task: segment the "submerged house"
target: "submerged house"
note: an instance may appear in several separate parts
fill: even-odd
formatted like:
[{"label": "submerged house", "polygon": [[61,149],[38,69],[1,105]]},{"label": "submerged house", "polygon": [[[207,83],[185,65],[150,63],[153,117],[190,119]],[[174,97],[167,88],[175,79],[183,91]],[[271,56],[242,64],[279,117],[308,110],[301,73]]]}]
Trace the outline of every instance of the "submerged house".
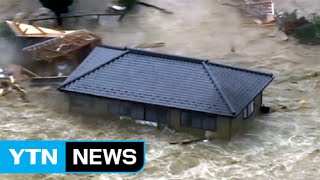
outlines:
[{"label": "submerged house", "polygon": [[262,104],[262,92],[273,79],[273,75],[266,73],[234,67],[213,63],[206,60],[164,54],[134,49],[97,46],[85,60],[66,80],[59,89],[68,94],[70,110],[98,116],[111,115],[130,117],[135,120],[142,120],[157,123],[179,131],[185,131],[195,133],[203,136],[228,139],[246,126],[260,111]]}]

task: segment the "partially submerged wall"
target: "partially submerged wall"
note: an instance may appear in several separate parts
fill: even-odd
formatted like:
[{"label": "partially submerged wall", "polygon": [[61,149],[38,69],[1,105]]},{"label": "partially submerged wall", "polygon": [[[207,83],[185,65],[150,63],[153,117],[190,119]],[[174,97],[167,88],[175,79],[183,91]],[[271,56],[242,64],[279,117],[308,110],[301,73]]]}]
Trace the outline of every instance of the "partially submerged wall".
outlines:
[{"label": "partially submerged wall", "polygon": [[249,127],[256,116],[257,116],[261,113],[260,109],[262,104],[262,93],[260,93],[254,100],[254,111],[246,118],[244,118],[244,112],[242,111],[238,117],[232,120],[230,129],[230,133],[231,137],[239,133],[243,133],[246,132]]},{"label": "partially submerged wall", "polygon": [[[97,97],[78,94],[69,93],[69,100],[70,104],[69,109],[70,111],[80,113],[86,115],[112,118],[116,117],[109,113],[111,107],[116,106],[116,104],[128,105],[132,105],[135,107],[139,107],[139,106],[143,107],[143,116],[137,116],[142,118],[136,120],[150,120],[146,116],[148,109],[152,109],[154,106],[132,103],[128,102]],[[162,125],[167,126],[172,129],[174,129],[180,132],[186,132],[202,137],[213,138],[217,138],[230,139],[230,130],[229,132],[230,124],[230,118],[208,115],[200,113],[199,114],[209,118],[206,119],[215,122],[215,130],[205,130],[198,128],[194,128],[183,126],[181,122],[181,116],[182,112],[186,112],[178,109],[170,108],[162,108],[169,112],[168,119],[167,123],[163,123]]]},{"label": "partially submerged wall", "polygon": [[[229,139],[237,133],[245,131],[247,127],[252,121],[260,112],[260,108],[262,103],[262,94],[259,94],[254,101],[254,110],[252,114],[247,118],[243,118],[243,112],[236,118],[232,118],[228,117],[213,115],[209,115],[202,113],[197,113],[200,117],[204,116],[206,120],[216,123],[214,125],[215,129],[209,130],[199,128],[195,128],[191,126],[186,126],[182,125],[182,113],[187,112],[178,109],[172,108],[158,108],[167,111],[169,116],[162,116],[168,119],[161,124],[167,126],[180,132],[186,132],[205,138],[214,138]],[[119,118],[119,116],[111,115],[110,110],[116,112],[113,114],[123,114],[128,114],[128,117],[141,117],[136,120],[147,120],[153,122],[158,122],[154,120],[150,120],[146,112],[155,106],[141,104],[130,102],[115,100],[84,95],[79,94],[75,94],[69,93],[69,100],[70,104],[69,109],[72,111],[92,116],[96,116],[112,118],[116,117]],[[119,105],[126,108],[126,110],[114,108]],[[157,112],[150,111],[153,113],[157,114]],[[156,115],[153,117],[157,117]]]},{"label": "partially submerged wall", "polygon": [[205,138],[214,138],[229,139],[230,118],[226,117],[218,116],[214,116],[209,120],[215,121],[216,125],[216,126],[215,130],[206,130],[194,128],[186,127],[181,125],[181,113],[182,111],[177,109],[173,109],[172,111],[171,109],[171,120],[169,126],[169,127],[174,129],[178,131],[187,132]]}]

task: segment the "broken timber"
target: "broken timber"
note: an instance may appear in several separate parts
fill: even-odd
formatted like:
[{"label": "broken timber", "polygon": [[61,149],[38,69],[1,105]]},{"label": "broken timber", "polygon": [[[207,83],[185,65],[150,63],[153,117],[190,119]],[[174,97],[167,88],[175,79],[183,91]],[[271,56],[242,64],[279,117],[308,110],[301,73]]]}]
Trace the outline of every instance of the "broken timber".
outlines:
[{"label": "broken timber", "polygon": [[27,76],[35,78],[33,77],[40,77],[38,75],[26,68],[22,67],[22,69],[21,69],[23,73],[25,73]]},{"label": "broken timber", "polygon": [[68,76],[54,76],[52,77],[37,77],[31,78],[31,86],[34,87],[39,87],[50,86],[59,87],[63,81],[65,81]]},{"label": "broken timber", "polygon": [[19,95],[22,100],[27,101],[26,92],[17,82],[14,76],[9,74],[10,73],[4,72],[0,67],[0,96],[5,96],[13,92],[15,92]]},{"label": "broken timber", "polygon": [[171,145],[177,145],[177,144],[181,145],[185,145],[197,142],[201,142],[207,139],[194,139],[192,140],[186,140],[175,142],[170,142]]},{"label": "broken timber", "polygon": [[262,20],[261,23],[257,23],[260,24],[264,24],[273,23],[275,20],[275,14],[276,14],[273,1],[271,0],[251,1],[253,0],[243,0],[242,3],[223,3],[223,5],[234,7],[252,16],[261,20]]},{"label": "broken timber", "polygon": [[141,49],[146,48],[155,48],[164,47],[165,45],[165,43],[163,42],[160,42],[156,43],[143,43],[133,47],[138,48],[143,48]]},{"label": "broken timber", "polygon": [[26,47],[22,49],[23,61],[18,63],[26,68],[30,69],[35,74],[30,77],[37,75],[42,77],[55,76],[62,76],[69,75],[87,56],[97,45],[101,43],[101,38],[95,34],[89,31],[85,30],[79,30],[69,33],[65,34],[61,36],[54,38]]},{"label": "broken timber", "polygon": [[[100,16],[120,16],[124,13],[122,12],[109,12],[107,13],[99,13],[85,14],[81,14],[65,16],[60,17],[63,19],[78,18],[89,16],[97,16],[97,20],[98,18],[99,20]],[[57,19],[57,17],[51,17],[49,18],[43,18],[29,19],[25,21],[28,21],[31,25],[34,22],[39,21],[50,20]]]},{"label": "broken timber", "polygon": [[138,1],[138,4],[148,7],[156,9],[164,13],[168,14],[172,14],[174,13],[163,8],[159,7],[155,5],[140,1]]},{"label": "broken timber", "polygon": [[7,24],[17,37],[33,37],[52,38],[59,37],[66,34],[74,32],[75,31],[68,31],[51,29],[37,26],[18,22],[10,21],[6,21]]},{"label": "broken timber", "polygon": [[100,43],[100,38],[94,34],[86,30],[80,30],[67,34],[64,35],[64,36],[52,39],[33,45],[23,48],[23,52],[32,59],[36,61],[47,61],[52,60],[59,57],[67,55],[72,52],[86,46],[91,44],[95,46]]}]

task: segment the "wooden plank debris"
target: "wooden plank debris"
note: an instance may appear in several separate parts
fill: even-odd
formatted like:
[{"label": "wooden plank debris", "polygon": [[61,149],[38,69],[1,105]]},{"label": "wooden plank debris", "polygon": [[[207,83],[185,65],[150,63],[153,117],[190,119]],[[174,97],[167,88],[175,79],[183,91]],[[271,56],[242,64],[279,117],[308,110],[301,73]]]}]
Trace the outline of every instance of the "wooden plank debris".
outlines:
[{"label": "wooden plank debris", "polygon": [[79,30],[63,35],[63,36],[52,39],[33,45],[23,48],[22,50],[27,56],[33,60],[38,61],[48,61],[53,60],[60,57],[68,55],[71,53],[88,45],[92,45],[94,46],[100,43],[101,39],[98,36],[91,32],[86,30]]},{"label": "wooden plank debris", "polygon": [[143,48],[141,49],[148,48],[155,48],[164,47],[165,45],[165,43],[163,42],[158,42],[156,43],[143,43],[136,46],[134,47],[137,48]]},{"label": "wooden plank debris", "polygon": [[30,85],[33,87],[38,87],[51,86],[58,87],[66,80],[68,76],[54,76],[50,77],[37,77],[31,78]]},{"label": "wooden plank debris", "polygon": [[241,0],[240,2],[236,3],[223,3],[223,5],[234,7],[256,18],[255,20],[254,18],[254,22],[259,25],[267,25],[265,24],[271,25],[275,25],[275,19],[276,21],[275,15],[276,15],[275,11],[275,7],[273,1],[271,0],[255,0],[257,1],[249,0]]},{"label": "wooden plank debris", "polygon": [[12,93],[13,92],[17,93],[21,99],[27,101],[26,91],[18,84],[14,76],[9,73],[10,72],[4,71],[4,70],[0,68],[0,97],[3,96],[5,96]]},{"label": "wooden plank debris", "polygon": [[[69,15],[65,16],[61,16],[62,19],[65,19],[78,18],[92,16],[96,16],[98,20],[101,16],[120,16],[124,13],[120,12],[108,12],[106,13],[97,13],[81,14]],[[31,24],[37,21],[41,21],[57,19],[57,17],[50,17],[46,18],[42,18],[26,19],[28,20],[25,20]]]},{"label": "wooden plank debris", "polygon": [[17,37],[34,37],[53,38],[58,37],[71,33],[76,31],[71,30],[71,31],[58,30],[42,27],[37,26],[33,25],[27,24],[11,21],[6,21],[7,24]]},{"label": "wooden plank debris", "polygon": [[171,145],[178,145],[176,144],[181,145],[186,145],[194,143],[199,142],[207,141],[207,139],[199,138],[201,139],[186,140],[174,142],[170,142]]}]

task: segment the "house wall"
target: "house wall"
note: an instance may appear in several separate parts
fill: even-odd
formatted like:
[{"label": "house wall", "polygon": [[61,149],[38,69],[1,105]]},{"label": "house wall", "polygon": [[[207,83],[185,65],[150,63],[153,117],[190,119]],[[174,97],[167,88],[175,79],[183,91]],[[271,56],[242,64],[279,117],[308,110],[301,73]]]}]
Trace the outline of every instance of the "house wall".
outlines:
[{"label": "house wall", "polygon": [[171,109],[171,120],[169,126],[169,127],[179,131],[187,132],[205,138],[216,138],[227,139],[231,138],[229,136],[230,121],[232,119],[227,117],[217,116],[212,118],[212,121],[216,121],[216,129],[215,131],[203,130],[204,129],[191,128],[185,127],[181,125],[181,113],[182,111],[177,109],[173,109],[172,111]]},{"label": "house wall", "polygon": [[254,100],[254,110],[252,114],[249,117],[245,118],[244,117],[244,112],[242,111],[239,115],[239,116],[233,119],[231,123],[231,129],[230,133],[231,137],[239,133],[241,133],[246,132],[248,128],[256,116],[260,114],[260,108],[262,104],[262,93],[260,93]]},{"label": "house wall", "polygon": [[110,115],[107,110],[108,110],[108,104],[109,104],[113,101],[97,97],[84,95],[78,94],[74,94],[70,93],[69,96],[69,111],[91,116],[108,116]]},{"label": "house wall", "polygon": [[[216,121],[216,130],[206,130],[195,128],[186,127],[181,125],[181,115],[183,111],[178,109],[170,108],[165,108],[169,113],[169,121],[163,125],[176,130],[179,132],[187,132],[196,135],[200,137],[213,138],[230,139],[234,135],[242,131],[253,119],[260,111],[260,107],[262,103],[262,98],[261,94],[255,98],[254,103],[254,111],[250,117],[246,119],[243,118],[243,112],[236,118],[233,119],[229,117],[219,116],[214,116],[209,120]],[[103,117],[110,118],[114,118],[117,117],[109,114],[108,109],[118,103],[123,104],[131,104],[133,103],[123,101],[101,98],[96,97],[69,93],[69,110],[74,111],[79,112],[86,115]],[[146,116],[146,109],[154,107],[153,106],[138,104],[133,107],[143,107],[144,115],[144,119]],[[138,120],[143,120],[142,118]]]}]

